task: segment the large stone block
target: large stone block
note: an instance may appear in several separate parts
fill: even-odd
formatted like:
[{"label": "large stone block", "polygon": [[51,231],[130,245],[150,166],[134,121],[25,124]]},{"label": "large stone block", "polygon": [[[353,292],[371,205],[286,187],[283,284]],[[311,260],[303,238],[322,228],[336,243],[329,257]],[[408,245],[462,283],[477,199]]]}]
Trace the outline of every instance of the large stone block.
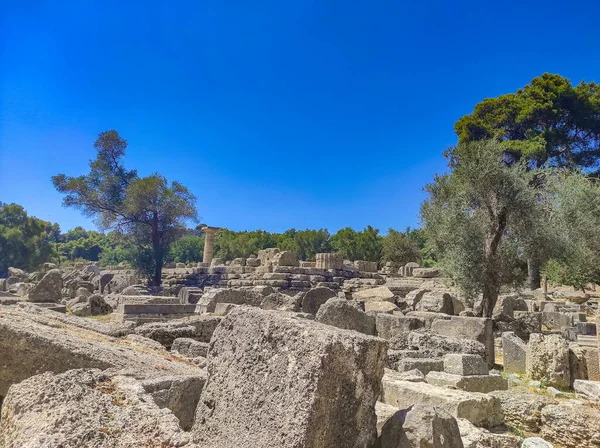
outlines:
[{"label": "large stone block", "polygon": [[374,409],[380,390],[387,349],[385,340],[294,317],[286,313],[242,307],[234,310],[225,318],[214,334],[208,359],[209,380],[203,391],[197,412],[194,430],[202,447],[248,447],[253,446],[265,448],[296,447],[301,448],[338,446],[342,439],[345,447],[371,447],[376,438],[376,417]]},{"label": "large stone block", "polygon": [[418,310],[452,315],[454,312],[454,305],[452,296],[449,293],[433,291],[424,294],[422,297],[420,302],[417,307]]},{"label": "large stone block", "polygon": [[536,380],[545,381],[548,385],[557,387],[566,388],[570,387],[571,377],[569,355],[569,346],[566,340],[560,334],[532,334],[527,347],[526,373],[529,378]]},{"label": "large stone block", "polygon": [[488,393],[492,391],[507,389],[507,380],[498,375],[476,375],[464,376],[442,372],[431,371],[426,375],[426,382],[433,385],[446,387],[450,387],[470,392]]},{"label": "large stone block", "polygon": [[57,269],[51,269],[29,293],[29,301],[34,302],[59,302],[62,298],[62,294],[61,292],[63,284],[61,271]]},{"label": "large stone block", "polygon": [[395,314],[378,313],[376,319],[376,327],[378,336],[388,340],[397,336],[401,333],[404,333],[424,327],[424,321],[416,317],[407,316]]},{"label": "large stone block", "polygon": [[506,373],[515,373],[524,374],[526,370],[526,362],[527,344],[512,332],[504,332],[502,336],[503,368]]},{"label": "large stone block", "polygon": [[493,367],[495,360],[495,346],[492,320],[487,318],[468,317],[458,316],[452,316],[449,320],[441,319],[435,320],[432,324],[431,329],[439,334],[452,337],[468,339],[480,342],[486,347],[486,360],[489,368]]},{"label": "large stone block", "polygon": [[323,305],[319,309],[316,315],[316,320],[322,323],[344,329],[353,330],[369,335],[375,335],[375,317],[367,314],[359,307],[358,302],[353,303],[345,299],[331,298]]},{"label": "large stone block", "polygon": [[541,426],[541,410],[546,406],[555,402],[548,397],[530,392],[526,389],[515,388],[511,388],[507,390],[498,390],[489,393],[499,399],[504,414],[505,422],[513,427],[527,432],[538,433]]},{"label": "large stone block", "polygon": [[381,401],[392,406],[405,409],[418,403],[440,407],[456,418],[465,418],[476,426],[493,427],[503,424],[503,416],[499,401],[494,397],[486,394],[466,392],[459,390],[454,390],[425,383],[402,381],[386,373],[382,381],[382,394]]},{"label": "large stone block", "polygon": [[444,365],[444,372],[451,374],[463,376],[474,375],[488,375],[489,371],[484,361],[480,356],[471,354],[448,354],[443,357]]},{"label": "large stone block", "polygon": [[378,287],[365,289],[355,292],[351,295],[353,299],[359,301],[387,301],[393,303],[395,302],[395,295],[390,289],[385,286]]},{"label": "large stone block", "polygon": [[325,287],[318,287],[310,289],[303,297],[302,300],[302,312],[309,313],[315,315],[318,311],[321,306],[327,302],[328,300],[337,296],[336,292],[329,288]]},{"label": "large stone block", "polygon": [[541,436],[546,440],[561,447],[568,448],[597,448],[600,443],[600,410],[584,405],[571,402],[566,402],[555,405],[551,405],[547,406],[542,409],[542,419]]}]

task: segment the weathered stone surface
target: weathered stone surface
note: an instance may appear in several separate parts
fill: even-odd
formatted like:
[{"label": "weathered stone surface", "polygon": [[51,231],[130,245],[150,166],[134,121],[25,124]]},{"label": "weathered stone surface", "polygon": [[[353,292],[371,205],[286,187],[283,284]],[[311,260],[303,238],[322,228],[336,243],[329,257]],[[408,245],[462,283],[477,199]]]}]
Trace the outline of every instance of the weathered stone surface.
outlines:
[{"label": "weathered stone surface", "polygon": [[571,373],[570,375],[569,348],[567,341],[561,335],[555,334],[532,334],[527,347],[526,373],[529,378],[547,382],[547,384],[552,386],[566,388],[570,387]]},{"label": "weathered stone surface", "polygon": [[294,252],[288,251],[282,251],[275,255],[273,259],[273,263],[279,266],[299,266],[299,262],[297,256]]},{"label": "weathered stone surface", "polygon": [[295,296],[291,296],[279,292],[275,292],[265,296],[260,305],[260,308],[268,310],[296,311],[299,311],[301,307],[302,295]]},{"label": "weathered stone surface", "polygon": [[109,314],[113,312],[112,308],[104,299],[102,295],[98,294],[94,294],[84,299],[86,300],[77,303],[70,307],[72,314],[83,317],[88,316],[96,316]]},{"label": "weathered stone surface", "polygon": [[418,448],[425,447],[448,448],[463,448],[463,445],[458,425],[456,420],[452,415],[442,408],[435,406],[420,404],[415,404],[406,414],[402,429],[406,440],[406,444],[399,444],[395,446]]},{"label": "weathered stone surface", "polygon": [[400,312],[400,308],[391,302],[383,301],[366,301],[365,304],[365,311],[372,313],[384,313],[391,314],[395,312]]},{"label": "weathered stone surface", "polygon": [[379,395],[387,348],[387,343],[382,339],[332,327],[304,319],[298,319],[278,311],[265,311],[254,308],[238,308],[227,316],[214,334],[208,358],[210,379],[202,393],[194,429],[202,447],[231,447],[254,446],[266,448],[336,446],[342,439],[346,447],[371,447],[376,438],[376,419],[374,407]]},{"label": "weathered stone surface", "polygon": [[164,322],[151,323],[143,324],[135,329],[135,333],[142,336],[158,341],[167,348],[171,348],[173,341],[178,338],[191,338],[201,342],[209,342],[216,328],[221,321],[222,317],[209,315],[204,316],[196,316]]},{"label": "weathered stone surface", "polygon": [[328,301],[329,299],[337,296],[336,292],[329,288],[323,287],[317,287],[313,288],[304,294],[302,301],[302,312],[308,313],[316,315],[320,307]]},{"label": "weathered stone surface", "polygon": [[385,301],[389,302],[394,303],[395,299],[394,293],[388,288],[384,286],[366,289],[357,291],[352,294],[353,299],[359,301]]},{"label": "weathered stone surface", "polygon": [[512,332],[506,332],[502,334],[502,338],[503,368],[506,373],[515,373],[524,374],[526,371],[526,360],[527,344]]},{"label": "weathered stone surface", "polygon": [[422,288],[417,289],[407,293],[403,300],[406,304],[407,309],[411,311],[416,310],[422,298],[425,293],[430,292],[430,289]]},{"label": "weathered stone surface", "polygon": [[396,369],[400,372],[406,372],[414,370],[420,371],[423,375],[427,375],[430,371],[439,371],[443,370],[443,362],[441,359],[421,358],[404,358],[399,360],[396,364]]},{"label": "weathered stone surface", "polygon": [[448,353],[456,353],[475,354],[484,357],[486,356],[486,350],[482,343],[471,340],[439,335],[430,331],[417,330],[401,336],[403,338],[395,338],[390,342],[390,347],[394,349],[408,349],[428,352],[428,356],[442,356]]},{"label": "weathered stone surface", "polygon": [[416,278],[430,278],[439,277],[440,275],[440,270],[436,268],[414,268],[412,271],[412,276]]},{"label": "weathered stone surface", "polygon": [[177,417],[169,410],[160,408],[146,392],[138,380],[123,376],[110,376],[96,369],[86,370],[72,370],[58,375],[48,372],[32,377],[11,388],[3,404],[0,425],[0,447],[75,447],[122,448],[136,446],[189,446],[190,436],[180,428]]},{"label": "weathered stone surface", "polygon": [[463,376],[472,375],[489,375],[489,370],[481,357],[477,355],[469,354],[448,354],[443,357],[444,365],[444,372],[451,374]]},{"label": "weathered stone surface", "polygon": [[450,294],[443,292],[434,291],[424,293],[416,309],[420,311],[424,311],[447,314],[450,315],[454,314],[453,298]]},{"label": "weathered stone surface", "polygon": [[564,291],[555,291],[553,294],[553,298],[561,300],[565,300],[573,303],[580,304],[584,303],[590,299],[590,295],[586,293],[579,291],[566,292]]},{"label": "weathered stone surface", "polygon": [[575,391],[578,398],[583,398],[592,401],[600,401],[600,381],[593,381],[576,379],[573,384],[573,388]]},{"label": "weathered stone surface", "polygon": [[217,303],[229,303],[239,305],[247,304],[245,305],[259,306],[263,299],[262,295],[254,291],[238,289],[220,288],[214,288],[206,291],[198,301],[196,309],[196,313],[210,313],[214,312]]},{"label": "weathered stone surface", "polygon": [[521,448],[553,448],[552,444],[539,437],[529,437],[524,439]]},{"label": "weathered stone surface", "polygon": [[397,336],[401,333],[406,333],[410,331],[424,327],[424,321],[416,317],[406,316],[396,314],[378,313],[376,317],[376,327],[378,336],[388,340]]},{"label": "weathered stone surface", "polygon": [[458,425],[464,448],[520,448],[520,439],[519,437],[506,432],[489,431],[485,429],[474,426],[472,423],[465,419],[457,419]]},{"label": "weathered stone surface", "polygon": [[464,376],[442,372],[430,371],[426,377],[426,382],[433,385],[445,387],[450,387],[470,392],[488,393],[497,390],[507,390],[507,380],[497,375],[476,375]]},{"label": "weathered stone surface", "polygon": [[357,331],[369,335],[375,335],[375,317],[367,314],[356,305],[345,299],[332,298],[320,307],[316,315],[316,320],[321,323],[344,329]]},{"label": "weathered stone surface", "polygon": [[165,349],[163,345],[158,342],[148,338],[134,334],[130,334],[125,337],[126,341],[134,345],[143,346],[141,347],[150,348],[156,350],[164,351]]},{"label": "weathered stone surface", "polygon": [[494,365],[495,359],[494,351],[495,349],[493,329],[493,325],[491,319],[471,317],[453,316],[448,320],[440,319],[436,320],[432,323],[431,330],[436,332],[444,336],[448,336],[467,339],[477,341],[483,344],[486,349],[486,354],[485,358],[490,369]]},{"label": "weathered stone surface", "polygon": [[401,410],[395,407],[379,402],[375,404],[375,411],[377,418],[377,431],[378,439],[374,448],[397,448],[401,446],[407,446],[407,441],[402,428],[407,410]]},{"label": "weathered stone surface", "polygon": [[514,313],[516,311],[528,312],[528,308],[526,303],[524,299],[515,295],[507,295],[505,296],[500,296],[494,308],[493,313],[493,317],[504,316],[511,318],[515,318]]},{"label": "weathered stone surface", "polygon": [[21,280],[25,280],[27,277],[27,273],[23,270],[18,268],[12,267],[8,267],[8,273],[10,277],[15,278]]},{"label": "weathered stone surface", "polygon": [[63,284],[61,271],[57,269],[52,269],[42,279],[29,293],[29,301],[34,302],[54,302],[58,303],[62,298],[61,292]]},{"label": "weathered stone surface", "polygon": [[403,409],[407,408],[417,403],[440,407],[456,418],[465,418],[477,426],[492,427],[497,426],[503,423],[503,417],[500,403],[496,398],[486,394],[465,392],[460,390],[454,390],[425,383],[402,381],[386,373],[382,381],[382,393],[381,402]]},{"label": "weathered stone surface", "polygon": [[598,348],[594,347],[586,347],[584,351],[584,356],[588,373],[588,379],[592,381],[600,381],[600,367],[599,352]]},{"label": "weathered stone surface", "polygon": [[541,425],[541,410],[546,406],[554,403],[554,401],[541,395],[530,392],[526,389],[514,388],[506,390],[498,390],[489,393],[500,401],[506,424],[521,430],[534,433],[539,432]]},{"label": "weathered stone surface", "polygon": [[545,440],[565,448],[597,448],[600,444],[600,410],[583,405],[570,402],[565,402],[557,405],[551,405],[547,406],[542,409],[542,424],[541,435]]},{"label": "weathered stone surface", "polygon": [[194,339],[188,338],[178,338],[173,341],[171,351],[179,353],[183,355],[191,358],[198,357],[207,357],[209,345],[207,342],[200,342]]}]

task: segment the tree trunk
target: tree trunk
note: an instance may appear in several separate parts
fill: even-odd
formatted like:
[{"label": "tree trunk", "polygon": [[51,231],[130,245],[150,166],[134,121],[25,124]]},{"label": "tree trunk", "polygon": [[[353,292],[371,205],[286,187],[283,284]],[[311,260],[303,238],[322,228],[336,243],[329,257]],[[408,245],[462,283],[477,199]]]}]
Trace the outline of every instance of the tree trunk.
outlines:
[{"label": "tree trunk", "polygon": [[540,266],[539,261],[533,258],[529,258],[527,261],[528,274],[529,284],[530,289],[533,290],[537,289],[541,287],[541,279]]},{"label": "tree trunk", "polygon": [[162,249],[160,242],[160,236],[158,230],[158,219],[156,213],[152,225],[152,245],[154,264],[154,273],[152,282],[154,286],[160,286],[162,281],[163,256]]},{"label": "tree trunk", "polygon": [[500,288],[500,280],[498,271],[494,268],[493,265],[484,273],[485,279],[483,289],[482,313],[483,317],[492,317],[495,305],[499,296]]},{"label": "tree trunk", "polygon": [[507,225],[507,213],[505,209],[501,209],[495,217],[496,225],[492,232],[487,236],[485,248],[485,266],[483,276],[483,286],[482,290],[483,294],[482,311],[483,317],[491,317],[500,292],[501,279],[497,264],[498,250],[503,235]]}]

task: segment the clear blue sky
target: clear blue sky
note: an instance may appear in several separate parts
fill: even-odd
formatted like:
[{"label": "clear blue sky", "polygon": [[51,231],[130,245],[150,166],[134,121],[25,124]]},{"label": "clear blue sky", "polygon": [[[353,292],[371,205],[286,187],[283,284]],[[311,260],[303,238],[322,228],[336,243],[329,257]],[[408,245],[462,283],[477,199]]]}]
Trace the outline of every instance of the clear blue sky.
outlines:
[{"label": "clear blue sky", "polygon": [[93,142],[100,131],[116,128],[130,143],[127,164],[145,175],[157,171],[188,186],[197,196],[202,222],[237,229],[327,228],[333,232],[345,225],[360,229],[370,224],[383,230],[417,225],[423,186],[446,167],[441,151],[456,141],[452,124],[483,98],[511,92],[544,72],[560,73],[575,82],[599,80],[600,56],[600,1],[565,2],[556,0],[462,1],[210,1],[180,2],[148,1],[59,1],[18,2],[0,1],[0,201],[21,203],[31,215],[59,223],[64,231],[77,225],[94,226],[77,211],[64,209],[49,179],[55,174],[81,175],[94,155]]}]

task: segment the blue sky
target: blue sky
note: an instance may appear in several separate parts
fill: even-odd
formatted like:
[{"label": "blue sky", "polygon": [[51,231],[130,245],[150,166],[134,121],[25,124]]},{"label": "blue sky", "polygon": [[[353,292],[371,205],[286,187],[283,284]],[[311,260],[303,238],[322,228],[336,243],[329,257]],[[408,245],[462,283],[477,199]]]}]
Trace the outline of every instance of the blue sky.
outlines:
[{"label": "blue sky", "polygon": [[64,231],[78,225],[93,229],[93,224],[76,210],[64,209],[49,180],[53,174],[84,175],[94,154],[93,142],[100,131],[116,128],[130,143],[127,164],[145,175],[157,171],[188,186],[197,196],[202,222],[238,230],[250,229],[327,228],[332,232],[346,225],[359,229],[369,224],[382,230],[417,225],[423,186],[446,167],[441,151],[456,141],[452,124],[484,98],[514,91],[542,72],[560,73],[575,82],[599,80],[600,1],[424,1],[420,2],[276,1],[118,2],[64,1],[0,2],[0,201],[21,203],[31,215],[59,223]]}]

